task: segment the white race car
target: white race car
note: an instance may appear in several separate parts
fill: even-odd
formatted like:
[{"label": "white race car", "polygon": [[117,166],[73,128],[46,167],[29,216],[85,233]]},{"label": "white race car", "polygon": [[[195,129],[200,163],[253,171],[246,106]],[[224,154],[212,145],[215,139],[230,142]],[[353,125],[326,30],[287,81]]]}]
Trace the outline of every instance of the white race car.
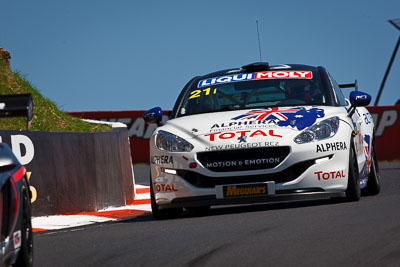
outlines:
[{"label": "white race car", "polygon": [[263,61],[232,69],[224,70],[193,78],[182,90],[166,123],[162,123],[162,110],[158,107],[145,111],[144,121],[160,125],[150,139],[151,201],[154,218],[163,218],[180,215],[182,208],[203,211],[214,205],[238,204],[280,201],[344,197],[351,201],[359,201],[362,190],[371,195],[378,194],[380,190],[379,172],[375,152],[374,122],[365,106],[371,102],[371,96],[357,90],[350,93],[349,99],[345,98],[340,87],[358,87],[353,84],[339,86],[325,68],[305,65],[281,65],[271,66]]}]

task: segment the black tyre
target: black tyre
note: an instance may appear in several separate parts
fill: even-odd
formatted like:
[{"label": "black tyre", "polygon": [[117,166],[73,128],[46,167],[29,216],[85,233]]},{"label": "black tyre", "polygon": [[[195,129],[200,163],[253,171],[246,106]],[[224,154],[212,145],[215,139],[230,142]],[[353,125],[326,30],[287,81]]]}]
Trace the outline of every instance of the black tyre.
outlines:
[{"label": "black tyre", "polygon": [[352,141],[351,144],[349,154],[349,162],[348,179],[348,183],[346,193],[346,199],[349,201],[359,201],[360,197],[361,197],[360,180],[358,166],[356,155]]},{"label": "black tyre", "polygon": [[21,203],[22,207],[21,243],[20,250],[16,261],[13,266],[33,266],[33,237],[31,219],[31,207],[29,189],[26,181],[23,179],[22,195],[22,199]]},{"label": "black tyre", "polygon": [[180,216],[181,216],[183,209],[181,208],[171,208],[159,209],[159,208],[155,200],[155,199],[152,182],[150,178],[150,188],[151,202],[152,214],[155,219],[159,220],[176,218]]},{"label": "black tyre", "polygon": [[378,161],[377,160],[375,150],[375,138],[373,138],[371,149],[371,168],[366,188],[362,192],[366,195],[375,195],[379,194],[381,187],[379,169]]}]

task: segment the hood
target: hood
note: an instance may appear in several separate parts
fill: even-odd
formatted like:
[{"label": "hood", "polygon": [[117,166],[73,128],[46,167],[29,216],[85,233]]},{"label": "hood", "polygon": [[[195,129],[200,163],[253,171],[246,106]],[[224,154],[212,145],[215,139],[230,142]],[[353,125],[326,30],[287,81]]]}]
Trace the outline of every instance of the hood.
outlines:
[{"label": "hood", "polygon": [[[303,130],[320,121],[346,111],[341,107],[313,106],[294,106],[292,107],[277,107],[239,110],[208,113],[194,115],[182,117],[170,120],[163,126],[157,129],[172,133],[186,139],[190,139],[206,135],[212,139],[213,133],[235,132],[242,131],[249,131],[251,132],[239,133],[239,135],[249,135],[253,133],[257,130],[262,130],[262,132],[257,132],[255,135],[269,134],[272,129],[271,134],[287,135],[288,134],[297,134]],[[229,133],[224,136],[229,137]]]}]

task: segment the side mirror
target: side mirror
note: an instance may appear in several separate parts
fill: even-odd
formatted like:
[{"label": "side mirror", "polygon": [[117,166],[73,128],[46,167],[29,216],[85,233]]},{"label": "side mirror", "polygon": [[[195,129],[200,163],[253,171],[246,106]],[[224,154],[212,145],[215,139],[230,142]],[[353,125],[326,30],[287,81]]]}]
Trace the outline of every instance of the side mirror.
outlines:
[{"label": "side mirror", "polygon": [[147,110],[143,115],[143,119],[144,119],[146,123],[157,123],[158,126],[162,120],[162,114],[163,116],[162,109],[159,107],[154,107],[154,108]]},{"label": "side mirror", "polygon": [[359,91],[352,91],[350,94],[350,102],[353,107],[356,107],[365,106],[369,105],[371,101],[371,97],[369,94]]}]

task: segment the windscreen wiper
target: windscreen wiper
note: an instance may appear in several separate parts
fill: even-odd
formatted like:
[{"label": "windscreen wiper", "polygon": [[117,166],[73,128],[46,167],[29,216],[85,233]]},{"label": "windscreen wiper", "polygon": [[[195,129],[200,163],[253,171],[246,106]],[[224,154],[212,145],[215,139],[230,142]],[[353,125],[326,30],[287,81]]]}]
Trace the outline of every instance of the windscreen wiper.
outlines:
[{"label": "windscreen wiper", "polygon": [[221,111],[228,111],[235,110],[244,109],[236,104],[231,104],[233,105],[228,105],[220,106],[222,107],[218,110]]}]

